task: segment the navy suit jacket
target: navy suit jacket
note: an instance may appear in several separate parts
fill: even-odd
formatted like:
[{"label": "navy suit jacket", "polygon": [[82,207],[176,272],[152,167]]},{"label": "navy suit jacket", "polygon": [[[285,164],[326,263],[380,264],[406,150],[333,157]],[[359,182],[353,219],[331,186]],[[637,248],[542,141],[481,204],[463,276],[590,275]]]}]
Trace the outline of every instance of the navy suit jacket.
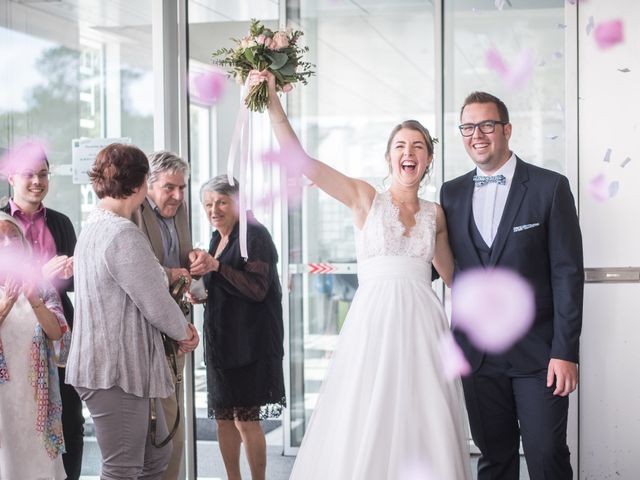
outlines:
[{"label": "navy suit jacket", "polygon": [[[505,207],[493,245],[488,267],[504,267],[515,271],[528,280],[535,294],[536,309],[534,323],[526,335],[503,355],[517,373],[529,373],[547,368],[550,357],[578,363],[579,345],[582,317],[584,279],[582,241],[576,209],[567,178],[555,172],[531,165],[517,158],[517,164]],[[475,170],[443,184],[440,194],[440,201],[447,220],[449,239],[455,260],[456,274],[469,269],[484,267],[471,237],[473,182]],[[474,371],[481,365],[484,353],[471,344],[465,334],[455,329],[455,303],[452,307],[452,321],[455,335]]]}]

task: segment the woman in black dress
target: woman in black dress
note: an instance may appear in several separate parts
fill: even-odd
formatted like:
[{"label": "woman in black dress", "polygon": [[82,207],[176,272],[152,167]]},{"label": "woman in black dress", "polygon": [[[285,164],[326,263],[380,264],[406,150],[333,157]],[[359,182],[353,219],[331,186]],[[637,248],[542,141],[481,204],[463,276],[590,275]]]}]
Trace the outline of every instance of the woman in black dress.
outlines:
[{"label": "woman in black dress", "polygon": [[208,294],[205,310],[204,330],[208,396],[208,415],[217,421],[218,439],[229,480],[240,480],[240,446],[243,441],[253,480],[265,479],[266,455],[265,437],[258,420],[279,417],[286,402],[282,367],[284,330],[282,317],[281,288],[277,271],[278,254],[268,230],[247,211],[247,234],[248,258],[245,262],[240,253],[238,198],[238,183],[231,187],[225,174],[210,180],[202,186],[200,197],[210,223],[216,229],[212,236],[209,251],[195,250],[191,253],[191,275],[203,275]]}]

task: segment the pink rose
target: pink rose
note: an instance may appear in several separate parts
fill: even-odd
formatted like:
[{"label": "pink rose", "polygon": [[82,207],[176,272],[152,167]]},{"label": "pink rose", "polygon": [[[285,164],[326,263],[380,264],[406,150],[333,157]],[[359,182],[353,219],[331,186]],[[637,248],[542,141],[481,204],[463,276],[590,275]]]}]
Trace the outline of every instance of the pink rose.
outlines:
[{"label": "pink rose", "polygon": [[274,43],[274,47],[277,51],[278,50],[285,48],[289,46],[289,40],[285,32],[280,31],[275,33],[273,39]]},{"label": "pink rose", "polygon": [[272,38],[268,37],[266,37],[264,43],[265,47],[272,49],[274,48],[274,41]]},{"label": "pink rose", "polygon": [[255,40],[256,40],[257,44],[259,44],[264,45],[265,43],[266,36],[263,34],[261,34],[257,36]]}]

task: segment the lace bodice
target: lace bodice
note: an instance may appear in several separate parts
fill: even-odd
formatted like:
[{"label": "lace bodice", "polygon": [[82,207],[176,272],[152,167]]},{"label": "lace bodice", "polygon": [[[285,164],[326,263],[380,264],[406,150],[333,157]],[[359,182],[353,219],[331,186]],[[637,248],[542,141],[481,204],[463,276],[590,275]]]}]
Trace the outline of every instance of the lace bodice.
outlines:
[{"label": "lace bodice", "polygon": [[392,203],[390,191],[377,193],[374,199],[362,230],[355,228],[356,251],[358,262],[362,262],[370,258],[378,256],[400,256],[423,259],[428,262],[432,262],[435,246],[436,222],[436,207],[434,203],[420,199],[420,209],[416,215],[416,225],[405,235],[405,228],[399,217],[399,209]]}]

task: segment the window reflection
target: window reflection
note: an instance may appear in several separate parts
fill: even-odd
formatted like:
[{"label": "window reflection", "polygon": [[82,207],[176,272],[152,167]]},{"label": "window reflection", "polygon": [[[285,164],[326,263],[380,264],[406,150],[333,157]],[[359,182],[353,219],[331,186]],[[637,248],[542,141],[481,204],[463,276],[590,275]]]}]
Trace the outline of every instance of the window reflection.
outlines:
[{"label": "window reflection", "polygon": [[[78,234],[83,220],[94,207],[97,199],[89,185],[79,185],[72,182],[71,154],[72,140],[80,138],[127,137],[148,153],[153,149],[153,114],[154,110],[152,72],[151,16],[152,4],[150,0],[135,0],[106,6],[98,12],[74,0],[52,2],[26,2],[0,1],[0,78],[4,79],[0,93],[0,155],[24,138],[39,138],[45,143],[51,170],[49,192],[44,202],[46,206],[60,211],[70,217]],[[86,423],[82,476],[98,476],[100,469],[100,457],[89,415],[85,410]],[[0,180],[0,198],[10,195],[8,185]]]},{"label": "window reflection", "polygon": [[[475,90],[487,91],[502,99],[509,110],[513,131],[510,143],[514,152],[524,160],[562,173],[566,171],[564,150],[565,146],[565,22],[564,2],[560,0],[516,2],[502,10],[497,9],[493,0],[470,2],[463,0],[445,1],[444,35],[444,134],[445,181],[472,170],[473,164],[466,154],[457,126],[460,122],[460,108],[468,94]],[[512,68],[523,58],[527,51],[533,52],[533,74],[522,87],[510,88],[496,72],[487,66],[486,54],[489,49],[497,51]]]}]

